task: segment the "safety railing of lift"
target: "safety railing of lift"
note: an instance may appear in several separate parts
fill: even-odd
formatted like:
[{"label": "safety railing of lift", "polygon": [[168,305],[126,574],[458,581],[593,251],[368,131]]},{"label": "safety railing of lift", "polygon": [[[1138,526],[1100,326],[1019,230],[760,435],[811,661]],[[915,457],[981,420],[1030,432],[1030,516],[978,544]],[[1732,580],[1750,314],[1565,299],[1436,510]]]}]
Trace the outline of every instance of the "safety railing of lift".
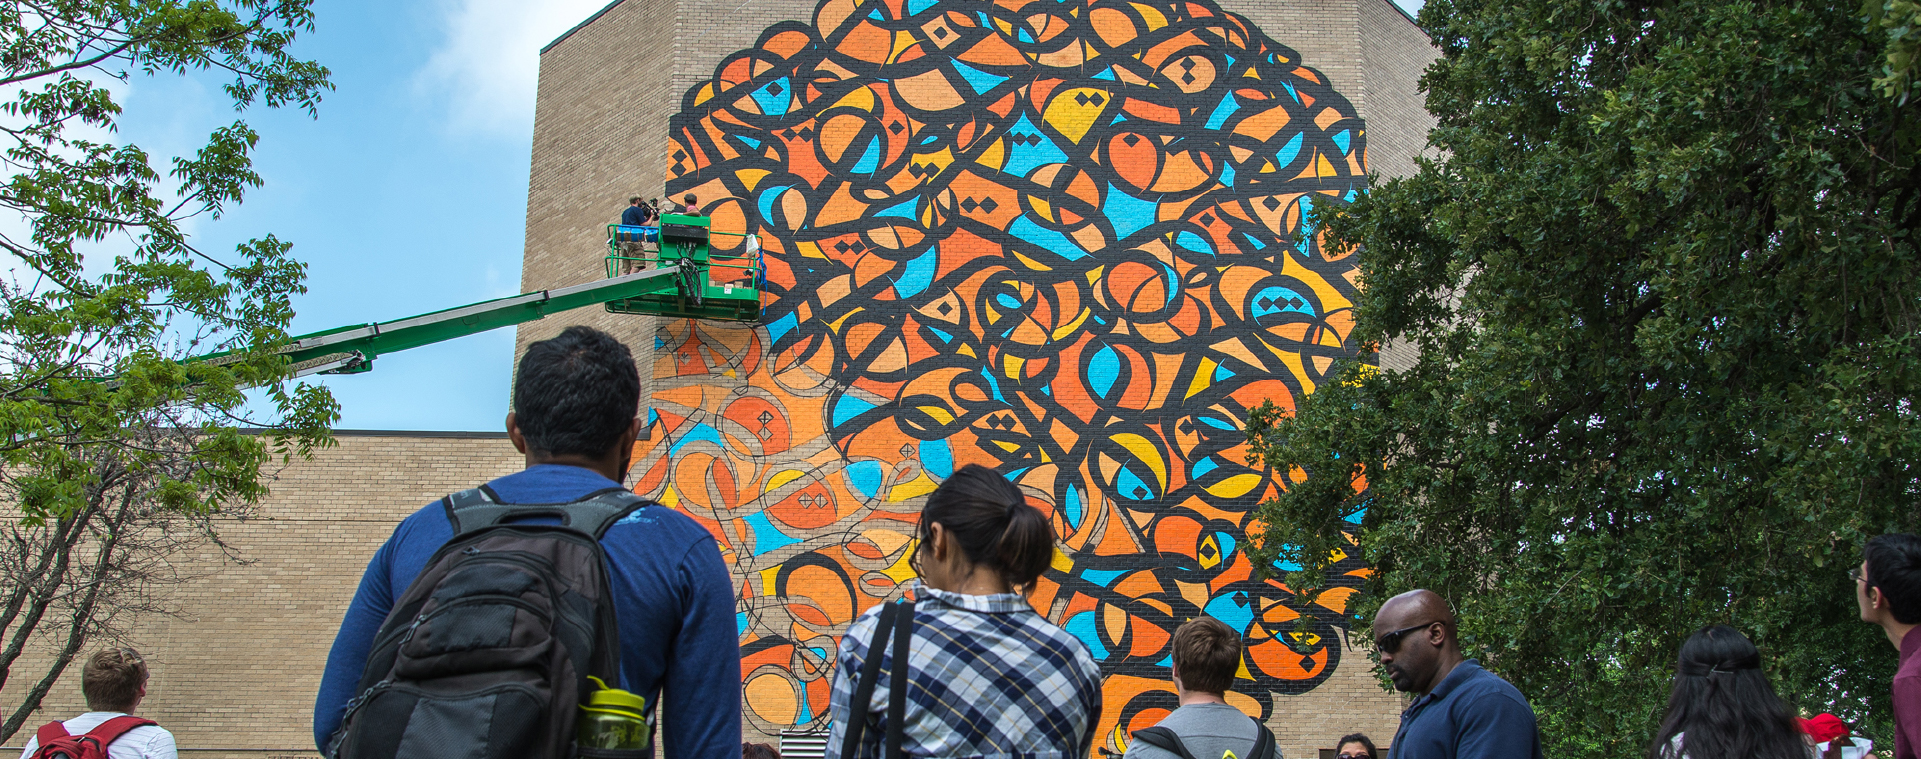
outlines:
[{"label": "safety railing of lift", "polygon": [[[606,258],[608,278],[657,266],[663,259],[661,247],[670,244],[661,242],[659,226],[608,224],[609,254]],[[745,273],[757,292],[764,289],[766,269],[758,235],[708,230],[709,236],[727,236],[744,238],[747,254],[713,252],[710,245],[705,262],[710,269],[708,282],[727,281],[713,275],[712,269],[733,269]],[[640,250],[641,255],[625,255],[622,247],[624,243],[654,243],[657,249],[653,251]],[[690,243],[680,243],[685,246],[675,259],[690,258],[696,246]]]}]

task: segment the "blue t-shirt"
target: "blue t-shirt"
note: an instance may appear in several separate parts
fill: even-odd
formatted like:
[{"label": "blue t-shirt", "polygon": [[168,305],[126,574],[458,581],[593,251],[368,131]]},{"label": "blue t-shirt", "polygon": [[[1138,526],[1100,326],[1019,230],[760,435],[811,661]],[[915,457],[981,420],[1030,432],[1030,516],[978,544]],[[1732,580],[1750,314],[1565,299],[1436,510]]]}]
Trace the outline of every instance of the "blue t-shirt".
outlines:
[{"label": "blue t-shirt", "polygon": [[[609,566],[609,578],[620,626],[620,687],[646,697],[650,705],[662,698],[660,742],[666,757],[739,757],[741,740],[741,672],[732,582],[711,534],[688,516],[663,506],[649,504],[609,528],[601,541]],[[322,748],[342,722],[346,704],[353,698],[373,640],[393,605],[422,570],[433,553],[452,537],[452,526],[438,500],[405,519],[370,561],[329,655],[316,703],[314,727],[317,745]],[[563,465],[537,465],[487,484],[504,503],[564,503],[619,484],[589,469]]]},{"label": "blue t-shirt", "polygon": [[1523,695],[1508,682],[1482,668],[1475,659],[1467,659],[1456,666],[1430,693],[1414,701],[1402,714],[1401,725],[1390,748],[1394,759],[1539,759],[1543,757],[1535,716]]},{"label": "blue t-shirt", "polygon": [[648,213],[642,206],[631,205],[622,211],[620,224],[625,225],[636,226],[649,224]]}]

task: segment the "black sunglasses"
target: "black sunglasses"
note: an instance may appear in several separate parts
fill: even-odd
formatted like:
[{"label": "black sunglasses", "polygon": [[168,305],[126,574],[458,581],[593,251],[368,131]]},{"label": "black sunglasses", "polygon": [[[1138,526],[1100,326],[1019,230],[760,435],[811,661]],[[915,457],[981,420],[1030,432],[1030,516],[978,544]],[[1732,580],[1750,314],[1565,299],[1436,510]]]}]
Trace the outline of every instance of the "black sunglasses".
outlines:
[{"label": "black sunglasses", "polygon": [[1390,632],[1383,635],[1376,639],[1377,648],[1382,652],[1390,654],[1396,653],[1400,647],[1403,637],[1412,632],[1430,627],[1439,622],[1430,622]]}]

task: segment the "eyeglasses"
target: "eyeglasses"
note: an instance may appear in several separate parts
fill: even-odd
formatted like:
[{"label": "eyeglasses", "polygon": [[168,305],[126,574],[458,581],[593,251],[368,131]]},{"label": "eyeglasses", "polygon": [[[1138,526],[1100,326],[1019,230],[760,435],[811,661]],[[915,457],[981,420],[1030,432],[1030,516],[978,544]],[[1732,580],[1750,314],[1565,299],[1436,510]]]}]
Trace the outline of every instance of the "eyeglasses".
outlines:
[{"label": "eyeglasses", "polygon": [[1848,575],[1851,581],[1859,583],[1867,583],[1867,577],[1860,566],[1856,566],[1849,570]]},{"label": "eyeglasses", "polygon": [[1402,639],[1405,635],[1415,631],[1425,629],[1439,622],[1430,622],[1386,633],[1375,640],[1378,651],[1390,654],[1396,653],[1400,647]]},{"label": "eyeglasses", "polygon": [[1336,759],[1372,759],[1371,755],[1366,753],[1342,753],[1336,755]]}]

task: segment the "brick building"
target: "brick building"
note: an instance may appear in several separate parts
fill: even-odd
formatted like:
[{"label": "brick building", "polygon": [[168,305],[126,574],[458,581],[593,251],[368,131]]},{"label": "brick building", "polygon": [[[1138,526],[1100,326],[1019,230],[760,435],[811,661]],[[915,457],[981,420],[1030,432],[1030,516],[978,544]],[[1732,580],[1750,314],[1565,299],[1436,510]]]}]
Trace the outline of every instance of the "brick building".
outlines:
[{"label": "brick building", "polygon": [[[1250,646],[1236,704],[1269,720],[1286,756],[1309,755],[1346,731],[1391,735],[1400,701],[1377,686],[1362,650],[1345,645],[1346,600],[1367,568],[1344,559],[1328,591],[1310,599],[1251,577],[1240,545],[1250,510],[1277,485],[1245,464],[1232,432],[1260,400],[1292,403],[1345,355],[1355,260],[1321,249],[1307,214],[1364,190],[1367,174],[1407,175],[1431,125],[1416,82],[1435,51],[1413,21],[1386,0],[1086,2],[931,0],[629,0],[611,5],[543,50],[530,190],[525,289],[562,285],[599,272],[601,230],[628,196],[698,196],[715,229],[758,235],[769,265],[759,326],[575,313],[655,352],[649,437],[636,461],[636,489],[694,514],[718,536],[741,589],[744,709],[750,740],[823,724],[837,636],[855,613],[899,594],[913,513],[945,471],[967,462],[991,465],[1018,481],[1056,525],[1061,555],[1032,597],[1037,608],[1090,644],[1107,675],[1101,742],[1112,748],[1173,704],[1165,668],[1167,634],[1183,619],[1206,612],[1241,628]],[[520,329],[521,347],[568,323],[552,319]],[[1407,347],[1390,345],[1382,360],[1405,363]]]},{"label": "brick building", "polygon": [[[1164,663],[1167,633],[1201,612],[1241,628],[1250,648],[1232,702],[1270,722],[1285,757],[1310,756],[1347,731],[1390,737],[1401,701],[1378,687],[1362,649],[1348,645],[1346,603],[1367,567],[1343,558],[1326,592],[1309,599],[1253,576],[1240,546],[1251,508],[1277,485],[1238,459],[1234,430],[1252,405],[1301,397],[1345,355],[1355,261],[1321,249],[1308,212],[1364,190],[1367,173],[1407,174],[1430,126],[1415,81],[1434,53],[1425,36],[1387,0],[1190,0],[986,3],[969,0],[620,0],[542,50],[522,290],[568,285],[602,276],[603,231],[630,195],[696,192],[718,228],[760,235],[770,271],[757,327],[575,311],[522,326],[519,347],[578,322],[613,331],[645,356],[650,428],[632,475],[636,489],[697,517],[717,535],[739,586],[747,740],[774,741],[780,730],[822,726],[838,633],[858,611],[901,593],[913,513],[945,472],[970,461],[995,466],[1017,481],[1055,525],[1061,554],[1032,596],[1037,608],[1089,644],[1107,674],[1101,743],[1111,747],[1173,706]],[[211,550],[193,560],[196,579],[174,589],[179,615],[141,620],[131,642],[148,652],[156,680],[144,712],[163,722],[195,757],[311,756],[310,711],[322,661],[362,567],[398,521],[428,499],[519,468],[519,457],[499,434],[342,434],[341,445],[282,472],[259,518],[223,525],[223,535],[253,563],[225,566]],[[55,688],[48,714],[79,710],[76,674]],[[23,677],[0,689],[0,708],[19,696]]]},{"label": "brick building", "polygon": [[[130,644],[140,649],[150,668],[150,691],[139,712],[174,732],[183,757],[213,759],[314,756],[311,712],[325,659],[344,611],[371,556],[402,519],[435,498],[521,469],[523,461],[503,433],[335,432],[339,445],[280,471],[271,483],[272,494],[247,521],[221,520],[215,527],[247,564],[230,564],[212,545],[179,558],[182,584],[160,589],[177,614],[146,616],[133,623]],[[16,753],[39,724],[85,711],[77,660],[43,702],[42,714],[4,744]],[[18,663],[0,697],[0,708],[10,712],[25,689],[45,671],[44,658]]]}]

